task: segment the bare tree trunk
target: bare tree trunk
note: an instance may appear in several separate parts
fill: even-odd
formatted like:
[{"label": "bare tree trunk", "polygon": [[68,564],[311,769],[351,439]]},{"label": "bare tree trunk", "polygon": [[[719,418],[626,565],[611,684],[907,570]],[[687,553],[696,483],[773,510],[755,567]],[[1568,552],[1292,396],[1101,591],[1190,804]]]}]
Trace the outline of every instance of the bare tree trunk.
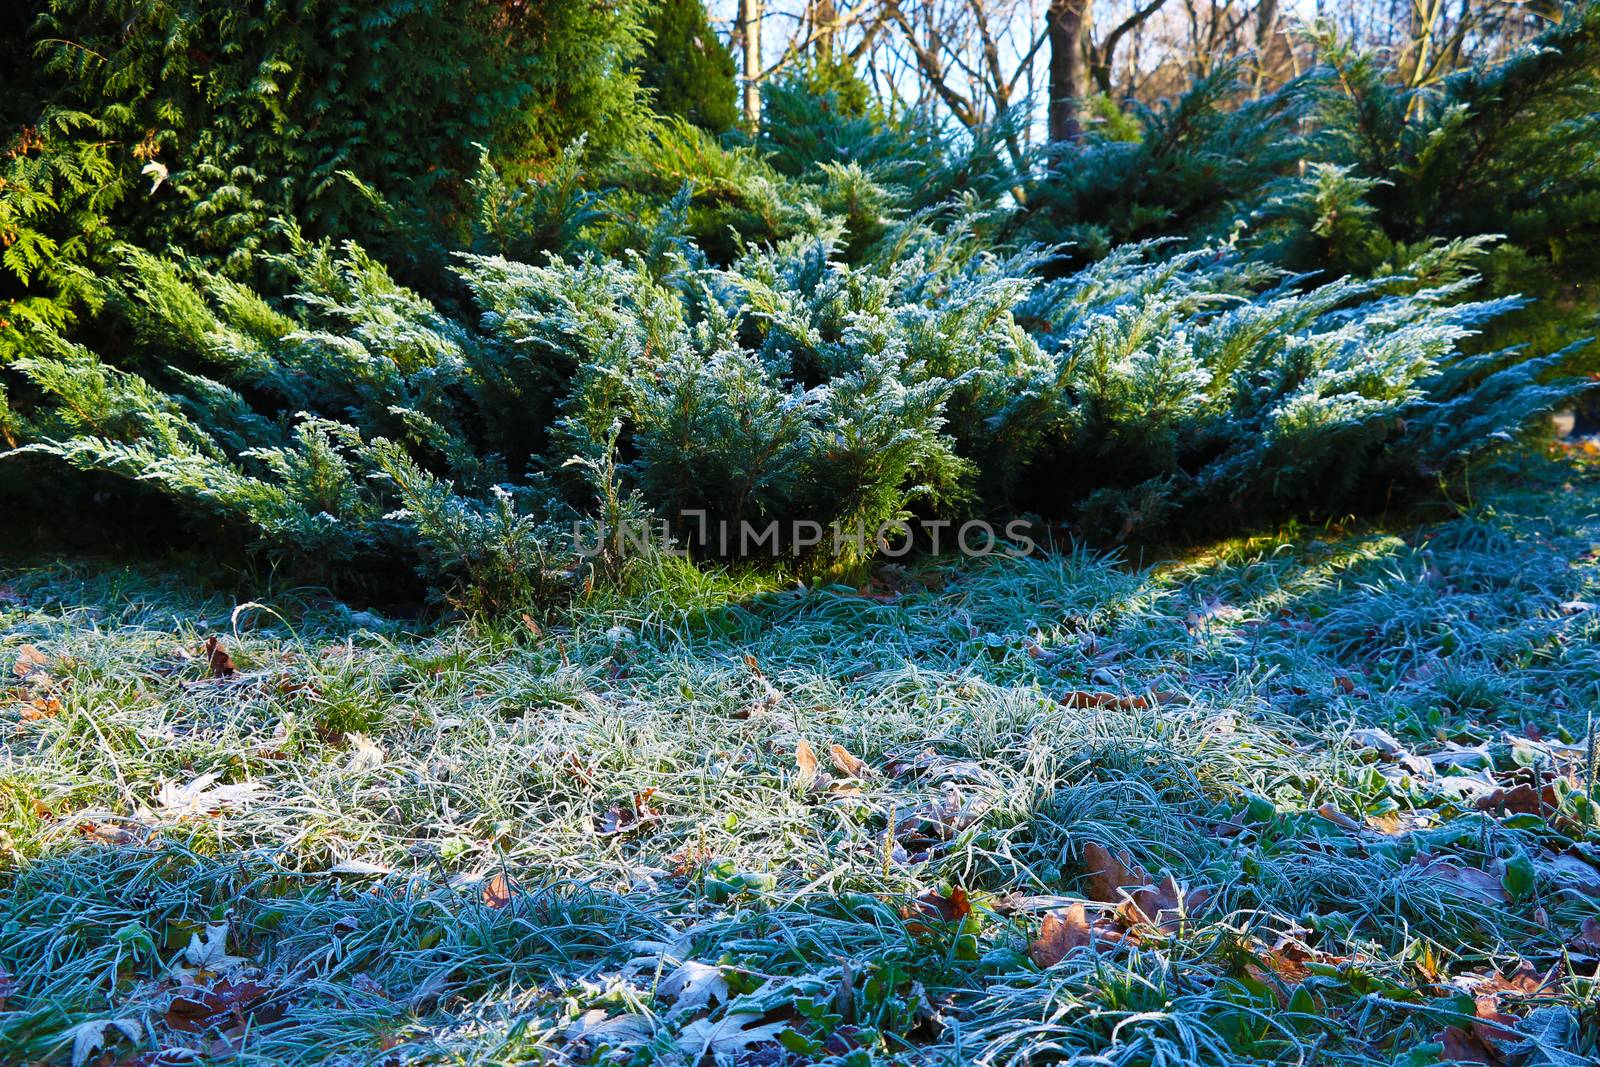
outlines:
[{"label": "bare tree trunk", "polygon": [[1110,31],[1097,48],[1092,41],[1085,42],[1089,55],[1089,72],[1098,91],[1110,96],[1113,92],[1113,67],[1116,51],[1123,38],[1131,32],[1136,34],[1145,22],[1165,5],[1168,0],[1148,0],[1141,6],[1137,6],[1125,20]]},{"label": "bare tree trunk", "polygon": [[1261,95],[1266,76],[1271,51],[1277,26],[1278,0],[1261,0],[1256,12],[1255,41],[1255,72],[1253,84],[1252,95],[1257,98]]},{"label": "bare tree trunk", "polygon": [[835,0],[817,0],[812,7],[811,18],[813,24],[814,46],[814,56],[819,66],[830,66],[833,61],[835,32],[838,26],[838,12]]},{"label": "bare tree trunk", "polygon": [[763,0],[739,0],[738,28],[743,47],[743,112],[746,120],[753,129],[760,123],[760,79],[762,71],[762,45],[761,25],[763,14]]},{"label": "bare tree trunk", "polygon": [[1049,72],[1048,135],[1052,144],[1076,141],[1083,131],[1080,112],[1086,88],[1085,36],[1092,16],[1092,0],[1052,0],[1047,16],[1051,52]]}]

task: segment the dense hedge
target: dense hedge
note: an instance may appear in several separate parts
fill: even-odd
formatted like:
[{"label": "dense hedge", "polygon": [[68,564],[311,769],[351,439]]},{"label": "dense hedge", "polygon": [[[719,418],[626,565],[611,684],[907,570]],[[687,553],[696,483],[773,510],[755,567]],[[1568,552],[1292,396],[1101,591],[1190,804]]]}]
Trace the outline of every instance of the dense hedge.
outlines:
[{"label": "dense hedge", "polygon": [[[583,8],[604,24],[570,61],[534,47],[466,73],[506,90],[508,71],[573,71],[571,84],[455,110],[441,70],[394,76],[403,88],[361,121],[297,86],[295,70],[325,60],[378,91],[399,55],[341,43],[283,73],[285,91],[256,100],[244,70],[263,55],[292,56],[301,25],[267,16],[242,20],[212,8],[159,32],[134,20],[114,69],[144,72],[179,39],[229,41],[203,67],[215,91],[142,90],[54,53],[51,70],[102,111],[60,111],[8,165],[31,186],[72,189],[24,211],[15,183],[2,192],[21,289],[8,326],[0,427],[18,451],[144,482],[204,521],[248,532],[270,554],[334,577],[405,558],[461,603],[491,611],[547,598],[574,563],[574,518],[682,518],[876,527],[904,517],[1043,516],[1113,539],[1353,509],[1456,471],[1592,387],[1596,352],[1575,337],[1593,311],[1600,8],[1584,7],[1510,63],[1462,73],[1426,93],[1395,90],[1380,64],[1325,43],[1328,64],[1264,99],[1240,102],[1224,70],[1163,111],[1140,116],[1140,139],[1097,138],[1020,170],[1001,129],[951,137],[924,118],[856,106],[804,79],[768,87],[760,136],[714,136],[684,121],[639,117],[624,153],[610,150],[633,93],[622,15]],[[445,44],[482,33],[520,34],[534,9],[438,2],[374,29],[415,45],[411,20],[462,15]],[[562,144],[545,112],[562,91],[579,94],[587,137]],[[172,159],[154,198],[127,199],[130,165]],[[327,115],[314,138],[283,140],[283,123]],[[143,158],[126,141],[152,115],[160,132]],[[249,156],[250,189],[229,177],[228,152]],[[115,120],[114,150],[88,147]],[[251,235],[223,255],[230,226]],[[79,10],[57,0],[46,19]],[[453,215],[424,226],[419,210]]]}]

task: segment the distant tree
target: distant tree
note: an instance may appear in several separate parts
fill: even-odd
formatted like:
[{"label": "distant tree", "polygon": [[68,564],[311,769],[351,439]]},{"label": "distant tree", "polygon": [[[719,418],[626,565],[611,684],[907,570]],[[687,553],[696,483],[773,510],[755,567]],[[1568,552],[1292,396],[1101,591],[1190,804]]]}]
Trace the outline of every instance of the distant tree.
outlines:
[{"label": "distant tree", "polygon": [[733,56],[714,32],[702,0],[659,0],[646,14],[644,25],[652,39],[638,63],[640,85],[653,92],[655,109],[664,114],[680,117],[710,132],[719,133],[734,127],[739,118]]}]

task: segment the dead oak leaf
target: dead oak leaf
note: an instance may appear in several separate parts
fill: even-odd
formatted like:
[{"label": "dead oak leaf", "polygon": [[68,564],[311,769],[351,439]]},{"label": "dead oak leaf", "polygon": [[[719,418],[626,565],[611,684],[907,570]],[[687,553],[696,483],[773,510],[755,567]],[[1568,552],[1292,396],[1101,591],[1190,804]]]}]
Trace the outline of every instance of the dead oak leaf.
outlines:
[{"label": "dead oak leaf", "polygon": [[21,722],[35,722],[54,717],[63,710],[63,706],[58,699],[51,697],[42,697],[30,701],[22,705],[19,716]]},{"label": "dead oak leaf", "polygon": [[1088,869],[1087,891],[1091,899],[1118,905],[1117,918],[1127,926],[1143,924],[1170,930],[1185,917],[1200,910],[1209,900],[1210,890],[1186,891],[1169,872],[1158,883],[1124,850],[1114,855],[1098,842],[1091,842],[1084,848],[1084,862]]},{"label": "dead oak leaf", "polygon": [[927,890],[915,897],[908,906],[901,909],[901,917],[906,920],[906,930],[915,935],[924,936],[933,932],[928,923],[947,924],[958,923],[966,919],[972,912],[971,900],[963,887],[953,887],[947,895],[934,890]]},{"label": "dead oak leaf", "polygon": [[1553,784],[1546,784],[1541,788],[1529,783],[1521,783],[1512,786],[1498,788],[1478,799],[1477,806],[1480,810],[1489,811],[1502,810],[1508,813],[1543,815],[1559,807],[1559,801]]},{"label": "dead oak leaf", "polygon": [[1142,710],[1150,707],[1150,701],[1147,697],[1138,695],[1121,695],[1110,692],[1095,692],[1074,690],[1062,695],[1058,702],[1067,708],[1082,709]]},{"label": "dead oak leaf", "polygon": [[1290,985],[1297,985],[1311,976],[1312,972],[1308,964],[1315,962],[1337,963],[1342,962],[1342,958],[1326,957],[1296,938],[1285,935],[1262,954],[1262,961],[1271,972]]},{"label": "dead oak leaf", "polygon": [[1124,889],[1135,888],[1149,884],[1151,880],[1147,872],[1132,860],[1126,849],[1114,855],[1099,842],[1090,842],[1085,846],[1083,860],[1089,872],[1086,888],[1087,895],[1093,900],[1110,903],[1121,902]]},{"label": "dead oak leaf", "polygon": [[1096,942],[1115,943],[1124,939],[1124,933],[1114,925],[1098,919],[1090,920],[1085,903],[1079,902],[1066,908],[1053,910],[1045,914],[1038,937],[1030,943],[1028,951],[1031,960],[1042,969],[1054,966],[1076,949],[1094,946]]},{"label": "dead oak leaf", "polygon": [[1316,810],[1316,814],[1326,821],[1342,829],[1352,832],[1359,832],[1362,828],[1362,823],[1339,810],[1337,806],[1330,801],[1322,803]]},{"label": "dead oak leaf", "polygon": [[1168,930],[1177,928],[1183,919],[1201,910],[1209,900],[1211,891],[1203,889],[1192,891],[1185,890],[1170,873],[1165,873],[1161,882],[1137,889],[1130,893],[1127,900],[1118,910],[1118,916],[1132,925],[1142,923]]},{"label": "dead oak leaf", "polygon": [[1506,1063],[1498,1052],[1484,1044],[1472,1031],[1456,1026],[1449,1026],[1435,1036],[1435,1041],[1443,1045],[1440,1062],[1488,1064],[1497,1066]]}]

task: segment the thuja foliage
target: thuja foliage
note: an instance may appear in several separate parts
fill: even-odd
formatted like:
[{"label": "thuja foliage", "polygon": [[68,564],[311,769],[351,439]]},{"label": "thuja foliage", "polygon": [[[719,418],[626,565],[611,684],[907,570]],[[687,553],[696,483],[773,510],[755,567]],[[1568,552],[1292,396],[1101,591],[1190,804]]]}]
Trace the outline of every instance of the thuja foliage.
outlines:
[{"label": "thuja foliage", "polygon": [[1565,15],[1533,44],[1502,63],[1465,69],[1434,85],[1413,89],[1397,85],[1379,61],[1330,39],[1322,44],[1327,67],[1306,85],[1321,156],[1318,164],[1270,191],[1261,216],[1269,233],[1281,229],[1290,239],[1276,247],[1289,267],[1337,274],[1382,272],[1439,243],[1487,234],[1501,235],[1480,263],[1489,289],[1539,297],[1536,307],[1513,320],[1521,334],[1548,338],[1592,328],[1600,275],[1600,83],[1600,5],[1571,5]]},{"label": "thuja foliage", "polygon": [[0,292],[7,319],[58,326],[83,305],[82,275],[101,268],[116,240],[202,258],[213,268],[238,277],[260,277],[261,252],[274,246],[278,218],[291,218],[307,232],[359,239],[398,263],[425,257],[439,244],[457,244],[469,225],[481,145],[490,147],[522,173],[537,172],[580,134],[600,148],[625,143],[642,115],[630,60],[640,48],[636,13],[626,1],[526,3],[497,0],[365,0],[336,3],[284,0],[242,6],[187,0],[54,0],[18,7],[7,77],[0,183],[0,238],[7,245]]},{"label": "thuja foliage", "polygon": [[[521,132],[523,150],[507,152],[509,132],[466,145],[470,112],[448,118],[450,146],[425,167],[352,150],[364,163],[237,201],[196,193],[205,168],[168,169],[154,196],[179,194],[189,213],[126,198],[128,159],[115,138],[96,142],[112,113],[58,111],[31,135],[56,144],[12,154],[34,177],[0,191],[0,220],[16,235],[6,263],[27,281],[0,400],[0,434],[13,451],[125,478],[255,539],[266,554],[333,577],[406,560],[443,594],[474,611],[547,603],[581,577],[580,543],[574,524],[664,519],[703,556],[737,553],[698,530],[726,523],[871,529],[907,517],[1023,516],[1070,520],[1079,531],[1114,540],[1360,508],[1455,472],[1593,387],[1594,348],[1542,339],[1520,348],[1494,336],[1495,323],[1540,314],[1553,290],[1507,265],[1538,260],[1572,322],[1593,311],[1586,299],[1593,147],[1595,8],[1578,8],[1539,44],[1509,62],[1421,91],[1395,89],[1382,66],[1326,43],[1328,65],[1263,99],[1241,99],[1228,69],[1167,107],[1135,114],[1137,136],[1124,120],[1039,168],[1010,122],[953,136],[926,117],[847,99],[805,75],[765,87],[763,126],[718,137],[682,117],[640,120],[619,152],[615,125],[542,127],[544,91],[489,106],[499,129]],[[150,161],[198,158],[232,143],[205,102],[180,103]],[[573,90],[594,114],[633,98],[632,76]],[[238,245],[250,268],[211,246],[202,230],[231,218],[252,237]],[[509,34],[519,18],[556,18],[562,5],[494,7],[486,25]],[[548,44],[489,64],[525,62],[564,78]],[[629,547],[605,540],[594,565],[616,572],[629,566]],[[627,59],[627,46],[602,34],[582,54]],[[260,19],[206,9],[199,26],[231,27]],[[236,137],[263,137],[277,112],[247,121]],[[458,214],[447,226],[417,222],[419,212]],[[802,565],[832,562],[826,541]],[[1464,169],[1457,154],[1498,157]]]},{"label": "thuja foliage", "polygon": [[135,342],[113,361],[68,340],[15,366],[38,397],[23,450],[139,480],[195,509],[251,531],[273,553],[326,566],[359,567],[396,556],[413,559],[435,585],[485,610],[546,598],[575,562],[570,519],[603,511],[737,523],[806,522],[870,530],[914,512],[948,517],[1023,507],[1114,536],[1347,503],[1374,485],[1427,479],[1511,438],[1533,417],[1581,389],[1576,353],[1463,355],[1460,342],[1501,305],[1459,301],[1459,285],[1419,290],[1401,282],[1338,282],[1311,288],[1215,249],[1164,257],[1156,247],[1129,245],[1092,269],[1041,284],[1042,253],[994,256],[961,220],[893,224],[854,264],[839,258],[841,221],[829,233],[746,250],[728,269],[711,268],[691,240],[662,241],[658,258],[587,256],[532,265],[494,256],[460,256],[457,269],[478,314],[457,320],[399,284],[360,247],[301,241],[277,265],[297,280],[293,298],[276,306],[235,282],[136,253],[103,295]]},{"label": "thuja foliage", "polygon": [[714,31],[702,0],[657,0],[648,9],[642,24],[649,39],[638,62],[640,84],[652,94],[652,105],[659,114],[678,117],[714,134],[732,129],[740,121],[733,56]]},{"label": "thuja foliage", "polygon": [[1505,61],[1471,67],[1419,88],[1402,84],[1381,54],[1364,53],[1312,28],[1320,64],[1271,94],[1253,97],[1234,67],[1220,67],[1172,104],[1136,112],[1142,131],[1136,140],[1108,128],[1058,152],[1030,193],[1021,231],[1038,240],[1073,242],[1075,263],[1097,258],[1125,241],[1174,236],[1197,241],[1235,239],[1260,258],[1327,279],[1351,274],[1371,277],[1418,269],[1448,243],[1493,234],[1501,239],[1482,246],[1480,294],[1537,296],[1533,309],[1506,319],[1513,335],[1549,344],[1591,330],[1600,272],[1600,57],[1600,4],[1570,3],[1540,38]]}]

